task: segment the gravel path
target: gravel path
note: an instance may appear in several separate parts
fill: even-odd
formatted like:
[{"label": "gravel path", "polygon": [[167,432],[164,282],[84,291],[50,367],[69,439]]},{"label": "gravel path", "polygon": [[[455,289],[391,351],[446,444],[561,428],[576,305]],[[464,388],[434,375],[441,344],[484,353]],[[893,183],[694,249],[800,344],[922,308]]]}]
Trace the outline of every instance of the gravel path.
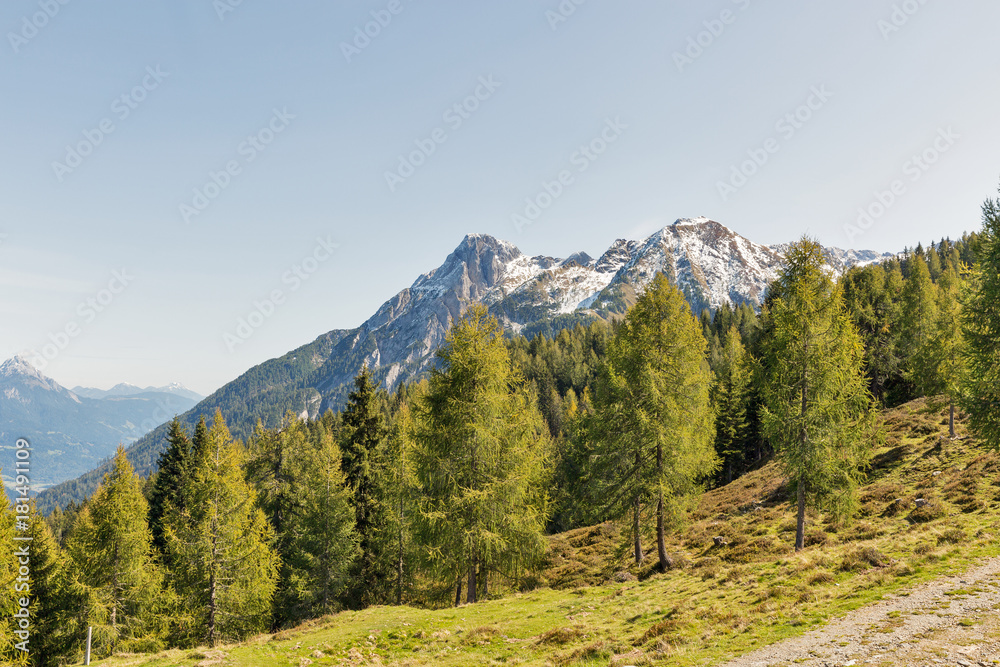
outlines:
[{"label": "gravel path", "polygon": [[828,667],[871,664],[890,666],[959,665],[963,667],[1000,664],[1000,618],[996,612],[1000,605],[1000,558],[992,558],[958,576],[945,577],[884,598],[881,602],[854,611],[802,636],[789,639],[752,652],[726,663],[723,667],[759,667],[785,665],[810,665]]}]

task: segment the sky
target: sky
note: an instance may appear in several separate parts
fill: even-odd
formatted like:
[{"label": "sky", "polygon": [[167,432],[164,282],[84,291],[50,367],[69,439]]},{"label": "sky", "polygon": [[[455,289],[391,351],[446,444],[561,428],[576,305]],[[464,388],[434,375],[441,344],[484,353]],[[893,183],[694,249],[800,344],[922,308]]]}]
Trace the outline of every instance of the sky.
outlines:
[{"label": "sky", "polygon": [[438,266],[467,233],[487,233],[512,242],[526,253],[564,257],[581,250],[598,257],[616,238],[642,238],[680,217],[709,216],[759,244],[787,242],[807,234],[830,246],[892,251],[981,228],[981,202],[996,195],[1000,164],[1000,53],[995,40],[1000,4],[985,0],[700,1],[624,0],[397,0],[271,3],[260,0],[5,0],[0,10],[0,359],[22,354],[64,386],[161,385],[178,381],[206,395],[253,366],[297,347],[332,329],[356,327],[419,275]]}]

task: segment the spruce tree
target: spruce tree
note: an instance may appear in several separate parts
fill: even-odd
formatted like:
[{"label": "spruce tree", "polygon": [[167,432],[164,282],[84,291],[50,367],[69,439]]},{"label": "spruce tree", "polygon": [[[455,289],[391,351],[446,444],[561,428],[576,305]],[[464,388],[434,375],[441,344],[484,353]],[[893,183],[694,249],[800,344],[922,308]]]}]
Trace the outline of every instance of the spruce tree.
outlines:
[{"label": "spruce tree", "polygon": [[712,402],[716,416],[715,420],[716,434],[715,446],[717,455],[721,459],[724,484],[731,482],[735,473],[745,465],[746,443],[749,437],[748,411],[752,378],[751,360],[742,343],[738,328],[733,323],[723,339],[712,394]]},{"label": "spruce tree", "polygon": [[978,259],[966,294],[961,318],[963,338],[967,346],[963,357],[968,371],[965,387],[963,405],[969,417],[969,426],[984,444],[991,449],[1000,449],[1000,356],[996,353],[1000,346],[1000,200],[988,200],[983,206],[983,228],[978,240]]},{"label": "spruce tree", "polygon": [[164,631],[162,608],[160,601],[163,576],[152,555],[151,537],[148,525],[148,505],[142,493],[141,484],[126,456],[123,447],[118,448],[112,467],[80,513],[67,544],[72,584],[83,597],[85,615],[78,631],[88,625],[94,627],[93,638],[94,655],[106,657],[119,650],[154,650],[160,647]]},{"label": "spruce tree", "polygon": [[718,463],[713,451],[714,416],[710,403],[711,374],[705,357],[707,344],[699,320],[693,316],[683,294],[662,274],[658,274],[631,310],[609,344],[605,380],[598,402],[593,433],[603,441],[599,458],[613,470],[610,506],[616,515],[632,512],[633,555],[637,563],[643,561],[640,524],[644,504],[655,503],[657,549],[661,570],[667,570],[672,562],[665,549],[665,533],[670,513],[680,499],[696,490],[698,480],[714,472]]},{"label": "spruce tree", "polygon": [[161,553],[165,552],[166,545],[163,533],[163,519],[169,506],[174,505],[179,501],[179,490],[183,483],[187,463],[191,453],[191,443],[180,421],[175,417],[169,427],[167,438],[167,448],[159,456],[158,467],[149,497],[149,521],[154,546]]},{"label": "spruce tree", "polygon": [[221,415],[217,410],[211,428],[194,438],[195,446],[187,479],[180,491],[181,502],[168,510],[165,523],[165,536],[177,590],[185,608],[194,618],[190,639],[214,645],[223,640],[234,640],[267,629],[271,616],[271,604],[278,574],[279,560],[269,546],[273,536],[264,514],[256,505],[256,493],[244,477],[245,449],[231,435]]},{"label": "spruce tree", "polygon": [[431,573],[441,580],[457,584],[456,604],[461,601],[462,577],[467,577],[467,601],[471,603],[487,596],[488,577],[495,574],[515,583],[544,550],[542,534],[548,515],[546,484],[549,442],[548,428],[511,363],[499,323],[481,306],[473,306],[448,332],[445,345],[438,351],[439,366],[433,370],[427,393],[416,400],[412,438],[418,507],[413,518],[416,539],[422,548]]},{"label": "spruce tree", "polygon": [[862,476],[862,468],[870,456],[878,429],[872,398],[868,390],[863,368],[863,350],[861,340],[843,305],[841,292],[822,268],[825,262],[820,244],[805,237],[788,249],[785,266],[773,286],[764,312],[765,332],[763,367],[764,398],[762,429],[774,447],[797,492],[796,550],[804,548],[806,504],[811,498],[832,507],[839,516],[848,515],[853,508],[854,492]]},{"label": "spruce tree", "polygon": [[386,543],[389,537],[382,533],[388,514],[384,499],[386,468],[385,448],[389,432],[383,411],[384,395],[373,383],[367,364],[355,379],[355,389],[349,395],[343,414],[342,450],[343,468],[347,483],[352,492],[355,512],[355,527],[360,539],[360,557],[355,566],[350,593],[352,607],[362,607],[391,600],[392,595],[386,587],[391,580],[391,554]]}]

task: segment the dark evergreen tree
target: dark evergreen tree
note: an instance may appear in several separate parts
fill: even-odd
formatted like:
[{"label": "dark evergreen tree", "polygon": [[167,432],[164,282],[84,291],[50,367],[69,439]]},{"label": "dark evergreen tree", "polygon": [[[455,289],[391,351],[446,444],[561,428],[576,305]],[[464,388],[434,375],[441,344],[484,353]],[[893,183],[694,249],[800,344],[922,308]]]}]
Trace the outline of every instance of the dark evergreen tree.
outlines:
[{"label": "dark evergreen tree", "polygon": [[366,365],[354,381],[355,389],[349,395],[347,404],[342,414],[341,449],[345,479],[352,494],[355,513],[355,526],[360,542],[360,555],[352,575],[348,597],[350,606],[357,608],[390,601],[393,597],[390,586],[393,571],[391,537],[382,531],[387,522],[388,509],[385,503],[385,487],[388,463],[385,450],[389,432],[384,411],[386,396],[374,384]]},{"label": "dark evergreen tree", "polygon": [[167,440],[167,447],[161,454],[158,461],[158,469],[149,492],[149,521],[154,547],[163,554],[166,548],[163,530],[163,519],[169,506],[180,501],[179,492],[183,482],[191,451],[191,443],[180,421],[175,417],[170,425]]},{"label": "dark evergreen tree", "polygon": [[983,206],[983,229],[980,235],[977,253],[979,263],[975,267],[966,296],[961,318],[962,334],[967,346],[964,357],[968,373],[964,392],[963,405],[969,416],[969,425],[985,446],[994,449],[1000,448],[1000,357],[997,353],[1000,348],[1000,200],[988,200]]}]

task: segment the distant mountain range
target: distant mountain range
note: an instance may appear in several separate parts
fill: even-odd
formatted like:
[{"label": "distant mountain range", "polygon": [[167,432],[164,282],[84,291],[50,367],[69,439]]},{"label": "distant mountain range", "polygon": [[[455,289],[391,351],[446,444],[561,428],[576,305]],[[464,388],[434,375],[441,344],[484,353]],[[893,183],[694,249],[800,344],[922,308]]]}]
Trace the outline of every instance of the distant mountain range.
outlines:
[{"label": "distant mountain range", "polygon": [[76,477],[96,467],[114,453],[119,443],[128,445],[173,416],[189,411],[203,397],[177,384],[158,389],[128,391],[121,385],[110,391],[85,390],[91,394],[68,390],[42,374],[23,358],[16,356],[0,365],[0,460],[4,483],[9,486],[14,468],[15,441],[24,437],[31,443],[30,478],[34,487],[39,489]]},{"label": "distant mountain range", "polygon": [[[468,234],[440,267],[418,277],[414,283],[383,304],[372,317],[355,329],[330,331],[311,343],[255,367],[208,397],[180,418],[189,426],[220,408],[235,435],[246,438],[258,420],[273,427],[287,410],[312,418],[345,402],[348,386],[365,363],[388,390],[427,371],[452,322],[475,303],[484,303],[510,332],[531,336],[537,333],[554,333],[567,326],[623,315],[659,271],[681,288],[695,312],[741,303],[759,306],[782,264],[786,245],[767,247],[748,240],[719,223],[705,218],[681,219],[640,241],[617,240],[598,259],[580,251],[563,258],[524,255],[512,244],[487,235]],[[104,472],[103,467],[45,493],[39,503],[44,507],[89,495]],[[150,471],[164,445],[166,426],[161,426],[135,443],[129,450],[130,459],[141,473]],[[826,248],[829,270],[838,274],[851,265],[875,262],[893,255]]]},{"label": "distant mountain range", "polygon": [[160,387],[150,386],[143,388],[127,383],[120,383],[108,390],[76,386],[71,391],[82,398],[102,399],[111,397],[134,396],[140,394],[147,394],[156,393],[177,395],[198,402],[205,397],[185,387],[179,383],[173,383]]}]

